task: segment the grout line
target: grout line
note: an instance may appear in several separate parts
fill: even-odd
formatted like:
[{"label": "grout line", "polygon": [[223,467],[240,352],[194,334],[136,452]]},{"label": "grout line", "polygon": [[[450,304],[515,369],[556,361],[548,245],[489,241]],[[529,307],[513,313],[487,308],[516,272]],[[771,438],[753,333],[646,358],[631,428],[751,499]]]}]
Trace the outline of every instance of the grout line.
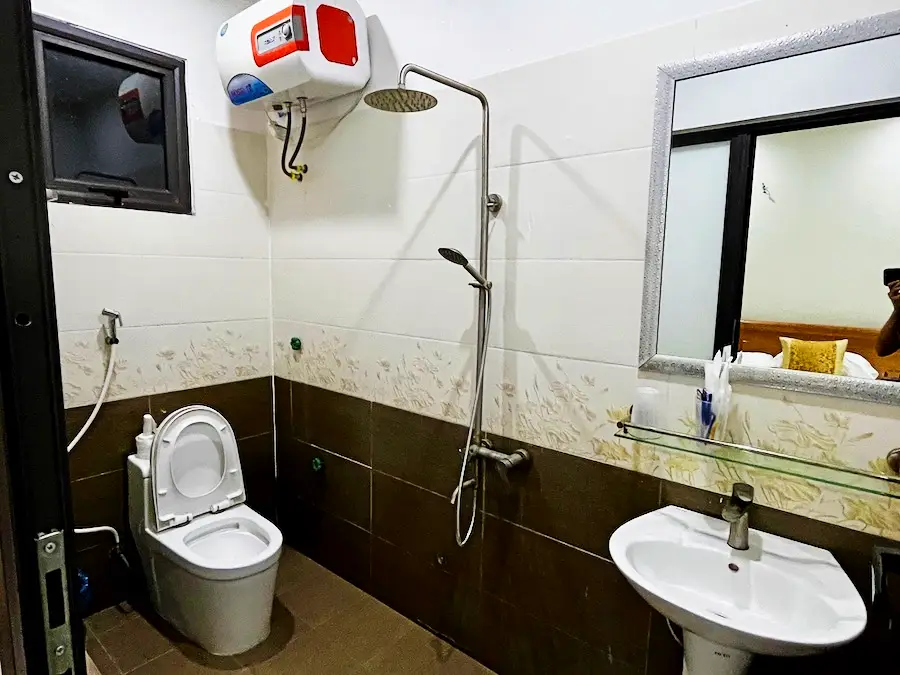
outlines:
[{"label": "grout line", "polygon": [[372,470],[373,474],[376,473],[387,477],[409,486],[413,487],[430,494],[449,501],[449,497],[446,495],[424,487],[417,484],[388,473],[373,468]]},{"label": "grout line", "polygon": [[[387,332],[369,329],[349,327],[311,321],[275,317],[276,322],[300,324],[323,328],[401,338],[409,340],[425,341],[470,349],[474,349],[475,343],[454,341],[431,337]],[[581,357],[574,357],[537,351],[493,346],[489,345],[488,350],[494,352],[517,353],[543,357],[561,359],[566,361],[587,363],[631,369],[638,369],[638,364],[624,364]]]},{"label": "grout line", "polygon": [[303,440],[295,437],[294,440],[310,447],[327,453],[331,455],[347,461],[354,464],[367,469],[372,470],[372,467],[364,463],[336,452],[329,450],[328,449]]},{"label": "grout line", "polygon": [[[291,256],[274,258],[272,262],[312,261],[321,262],[388,262],[392,263],[409,262],[427,262],[442,263],[441,259],[434,257],[330,257],[309,257]],[[521,257],[510,258],[506,257],[489,257],[489,262],[495,263],[518,262],[541,263],[644,263],[645,257],[636,258],[543,258]]]},{"label": "grout line", "polygon": [[[219,319],[203,321],[192,321],[165,323],[143,324],[133,324],[119,329],[120,334],[139,329],[162,328],[167,328],[181,326],[215,325],[222,324],[247,323],[258,323],[270,321],[268,317],[248,317],[250,318],[228,319]],[[100,328],[80,328],[60,330],[58,334],[63,335],[73,333],[89,333],[93,335],[98,333]]]},{"label": "grout line", "polygon": [[125,675],[154,662],[175,651],[175,647],[169,642],[169,649],[155,657],[127,671],[122,671]]},{"label": "grout line", "polygon": [[237,255],[233,256],[177,255],[179,254],[162,254],[105,252],[87,251],[53,251],[54,257],[99,257],[106,258],[110,257],[127,258],[154,259],[176,259],[180,261],[198,260],[223,261],[264,262],[270,259],[264,256],[260,257],[250,257]]},{"label": "grout line", "polygon": [[592,552],[570,543],[530,528],[518,523],[504,519],[489,513],[485,513],[485,515],[512,526],[523,530],[535,535],[552,541],[572,549],[576,550],[593,558],[602,560],[610,564],[615,565],[613,560],[599,554]]},{"label": "grout line", "polygon": [[[652,146],[644,144],[634,146],[574,154],[558,157],[550,157],[543,159],[530,160],[513,163],[490,164],[489,172],[509,170],[524,166],[544,164],[565,162],[603,155],[612,155],[645,150],[652,150]],[[476,167],[461,169],[457,171],[438,173],[424,173],[420,175],[407,176],[406,180],[410,182],[423,180],[461,176],[481,170]]]}]

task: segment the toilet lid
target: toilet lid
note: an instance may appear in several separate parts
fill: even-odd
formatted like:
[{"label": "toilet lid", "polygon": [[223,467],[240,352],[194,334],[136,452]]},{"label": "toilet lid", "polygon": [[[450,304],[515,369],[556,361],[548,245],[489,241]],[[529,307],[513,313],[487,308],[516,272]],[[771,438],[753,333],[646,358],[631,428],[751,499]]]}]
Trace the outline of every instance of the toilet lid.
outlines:
[{"label": "toilet lid", "polygon": [[158,532],[189,522],[199,515],[218,512],[245,501],[244,486],[235,435],[228,421],[214,409],[204,406],[197,405],[186,407],[172,413],[159,425],[151,449],[151,474]]}]

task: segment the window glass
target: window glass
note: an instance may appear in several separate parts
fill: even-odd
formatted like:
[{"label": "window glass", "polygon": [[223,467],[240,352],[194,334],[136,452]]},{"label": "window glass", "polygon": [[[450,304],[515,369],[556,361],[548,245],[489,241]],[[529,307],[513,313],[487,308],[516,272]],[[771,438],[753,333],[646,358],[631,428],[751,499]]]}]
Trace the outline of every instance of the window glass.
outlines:
[{"label": "window glass", "polygon": [[135,187],[165,190],[171,187],[167,183],[165,140],[166,130],[163,101],[163,83],[159,76],[129,69],[103,60],[45,43],[44,59],[53,171],[55,178],[85,181],[124,188]]}]

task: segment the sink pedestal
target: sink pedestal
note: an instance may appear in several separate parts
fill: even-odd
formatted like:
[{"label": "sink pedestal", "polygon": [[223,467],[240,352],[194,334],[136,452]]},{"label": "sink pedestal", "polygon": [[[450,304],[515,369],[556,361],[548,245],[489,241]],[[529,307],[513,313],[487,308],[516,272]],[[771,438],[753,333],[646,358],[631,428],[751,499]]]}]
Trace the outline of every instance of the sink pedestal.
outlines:
[{"label": "sink pedestal", "polygon": [[684,662],[683,675],[746,675],[749,669],[753,654],[737,649],[716,644],[684,629],[683,633],[684,647]]}]

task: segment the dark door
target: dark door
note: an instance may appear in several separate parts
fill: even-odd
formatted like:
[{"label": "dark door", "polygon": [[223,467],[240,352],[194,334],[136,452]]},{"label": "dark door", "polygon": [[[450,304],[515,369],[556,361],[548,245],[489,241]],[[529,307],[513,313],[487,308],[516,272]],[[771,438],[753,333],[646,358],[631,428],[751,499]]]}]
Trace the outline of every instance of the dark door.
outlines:
[{"label": "dark door", "polygon": [[[21,631],[19,644],[13,647],[15,672],[34,674],[71,672],[84,674],[84,638],[79,620],[67,625],[75,583],[67,453],[65,444],[60,365],[48,223],[39,132],[30,0],[12,0],[0,4],[0,61],[3,65],[3,92],[0,96],[0,345],[0,412],[3,416],[0,443],[0,522],[6,513],[11,531],[0,537],[5,603],[1,603],[10,620],[0,616],[0,624],[16,625]],[[1,664],[6,675],[8,653]]]}]

